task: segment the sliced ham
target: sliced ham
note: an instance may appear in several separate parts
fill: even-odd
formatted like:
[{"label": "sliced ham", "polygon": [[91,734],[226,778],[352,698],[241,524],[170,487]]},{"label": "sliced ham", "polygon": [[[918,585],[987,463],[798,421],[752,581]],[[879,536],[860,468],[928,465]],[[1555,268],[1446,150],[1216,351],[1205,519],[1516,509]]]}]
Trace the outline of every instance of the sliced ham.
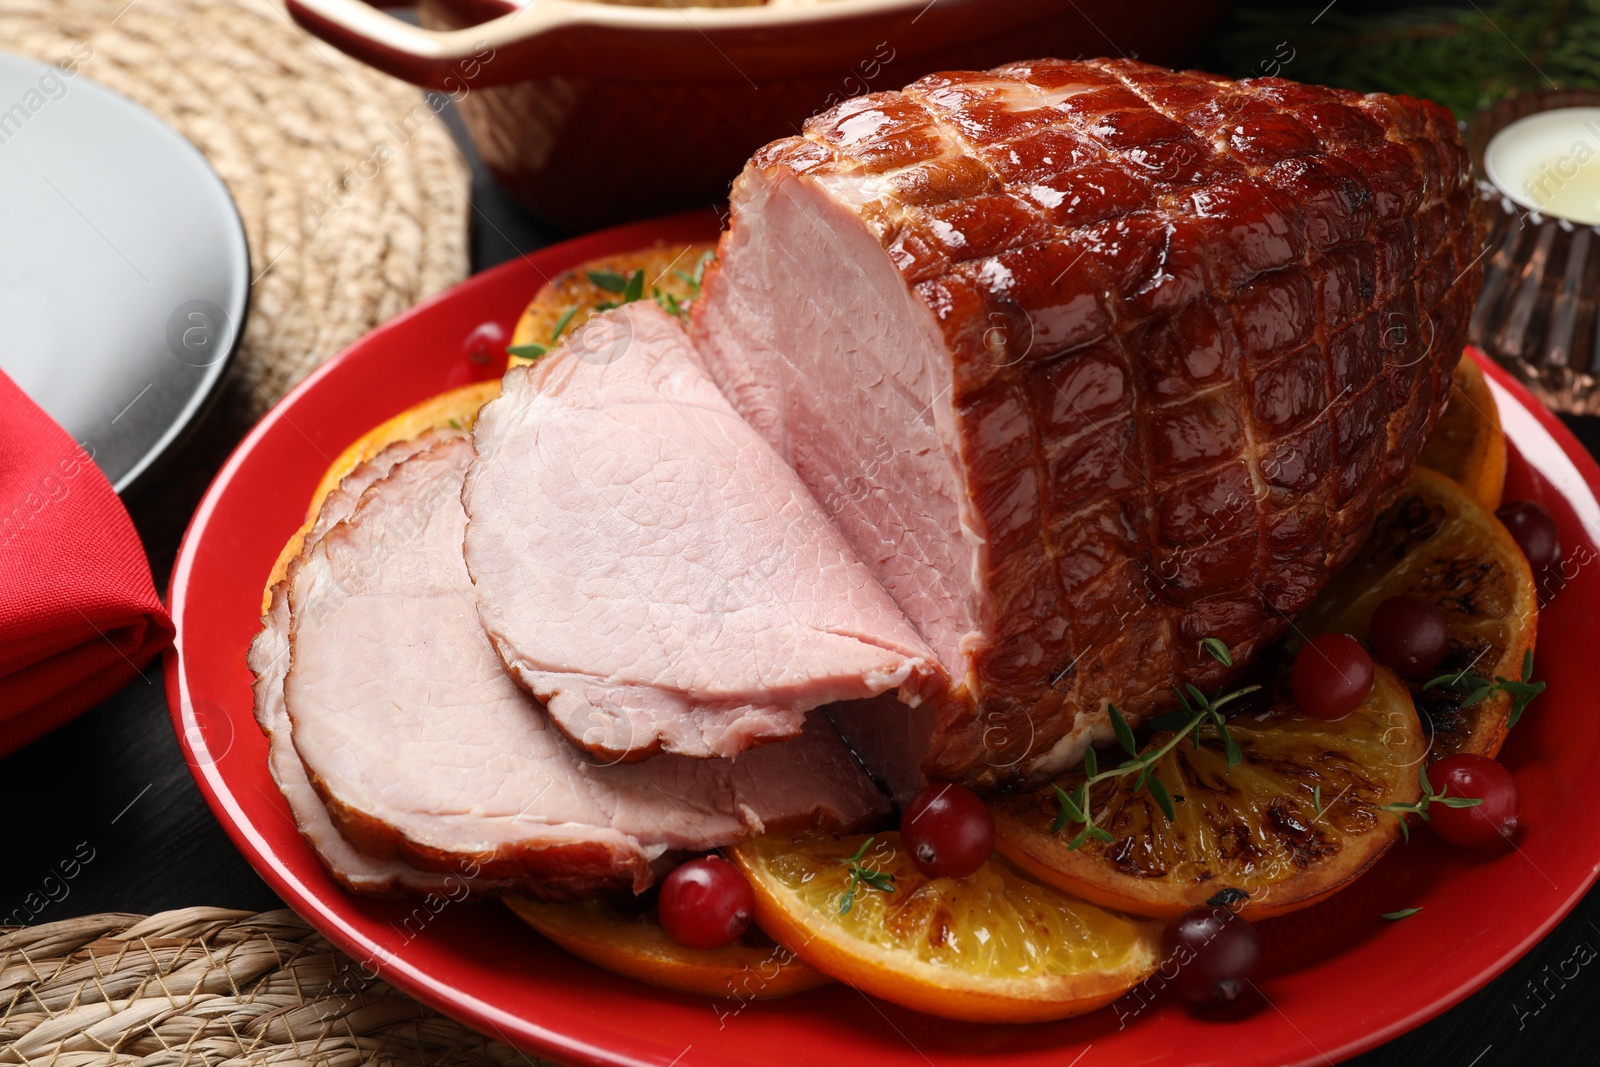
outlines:
[{"label": "sliced ham", "polygon": [[461,549],[466,522],[460,490],[474,447],[455,435],[395,466],[362,494],[358,507],[310,549],[290,582],[292,664],[282,686],[294,748],[339,837],[365,857],[441,874],[468,872],[483,882],[549,897],[565,897],[610,885],[642,890],[679,854],[721,846],[767,829],[801,827],[848,830],[884,814],[887,804],[824,718],[816,716],[798,737],[762,747],[736,760],[660,756],[641,763],[601,766],[590,761],[556,732],[542,707],[510,679],[483,629]]},{"label": "sliced ham", "polygon": [[[1479,282],[1470,169],[1453,117],[1433,103],[1263,79],[1238,83],[1126,61],[1042,61],[946,75],[843,102],[757,154],[732,189],[732,222],[694,312],[693,341],[723,393],[792,467],[921,634],[953,682],[951,692],[894,732],[880,724],[851,738],[879,769],[909,762],[931,776],[987,786],[1071,765],[1092,737],[1109,737],[1108,702],[1136,721],[1170,706],[1174,683],[1220,686],[1278,637],[1364,539],[1377,512],[1397,494],[1447,393]],[[1207,636],[1232,647],[1233,672],[1200,651]],[[889,736],[913,739],[920,751],[882,751]]]},{"label": "sliced ham", "polygon": [[378,859],[359,852],[341,836],[310,781],[292,741],[292,728],[284,704],[283,685],[290,663],[290,628],[289,585],[306,556],[328,530],[348,517],[367,488],[387,475],[395,465],[450,436],[448,432],[430,431],[410,440],[391,445],[351,471],[328,496],[284,578],[274,585],[263,628],[252,643],[246,661],[255,675],[254,706],[257,721],[269,740],[268,771],[288,803],[294,823],[336,880],[351,890],[371,894],[385,894],[403,891],[457,896],[461,889],[478,894],[500,890],[510,883],[485,879],[462,872],[421,871],[402,861]]},{"label": "sliced ham", "polygon": [[567,736],[605,761],[636,760],[658,752],[722,758],[799,732],[811,708],[903,688],[912,700],[928,680],[934,654],[778,453],[738,415],[701,369],[678,323],[651,302],[638,302],[589,321],[566,345],[531,368],[510,371],[501,397],[484,408],[472,437],[477,451],[462,497],[469,517],[464,549],[484,627],[513,675],[548,706],[551,719]]}]

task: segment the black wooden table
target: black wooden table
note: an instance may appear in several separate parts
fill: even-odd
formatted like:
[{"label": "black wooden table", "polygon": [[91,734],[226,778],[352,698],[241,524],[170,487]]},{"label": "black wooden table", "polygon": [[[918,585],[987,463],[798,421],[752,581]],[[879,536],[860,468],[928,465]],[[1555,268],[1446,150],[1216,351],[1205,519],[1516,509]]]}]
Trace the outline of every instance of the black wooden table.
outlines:
[{"label": "black wooden table", "polygon": [[[0,761],[0,801],[10,809],[0,859],[0,924],[49,921],[105,911],[148,912],[197,905],[263,910],[283,905],[234,848],[210,812],[189,774],[171,726],[158,661],[126,689],[73,723]],[[1600,969],[1592,963],[1600,949],[1600,893],[1599,889],[1507,973],[1467,1001],[1417,1030],[1350,1062],[1369,1067],[1494,1067],[1507,1064],[1584,1065],[1600,1063],[1592,1038],[1600,1027]],[[190,487],[187,494],[164,487],[136,490],[126,501],[145,539],[158,585],[163,591],[182,531],[172,509],[187,502],[186,516],[225,455],[207,453],[204,435],[173,458],[164,477]],[[474,162],[473,266],[479,271],[558,238],[519,214],[478,167],[464,138],[458,137]],[[1485,901],[1480,913],[1460,916],[1464,929],[1494,921],[1517,901]],[[1589,449],[1600,453],[1600,419],[1568,420]],[[76,876],[62,879],[63,863]]]}]

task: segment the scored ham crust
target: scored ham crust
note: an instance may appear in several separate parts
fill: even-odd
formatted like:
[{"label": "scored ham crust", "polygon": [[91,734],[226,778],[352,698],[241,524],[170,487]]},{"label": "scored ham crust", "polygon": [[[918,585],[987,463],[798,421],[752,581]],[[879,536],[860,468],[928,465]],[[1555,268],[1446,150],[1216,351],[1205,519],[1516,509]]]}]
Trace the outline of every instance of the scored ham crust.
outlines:
[{"label": "scored ham crust", "polygon": [[[1363,541],[1377,512],[1396,496],[1448,391],[1480,280],[1469,165],[1453,118],[1434,103],[1263,79],[1238,83],[1126,61],[1043,61],[927,77],[905,89],[848,100],[759,152],[733,187],[731,224],[693,313],[692,335],[708,369],[738,410],[792,465],[925,638],[956,683],[946,700],[910,713],[906,727],[851,736],[875,767],[909,761],[930,776],[989,786],[1073,764],[1091,738],[1110,737],[1108,702],[1136,721],[1171,706],[1174,684],[1222,685],[1278,637]],[[1210,636],[1234,650],[1230,672],[1200,650]],[[873,751],[882,737],[919,738],[919,753]]]}]

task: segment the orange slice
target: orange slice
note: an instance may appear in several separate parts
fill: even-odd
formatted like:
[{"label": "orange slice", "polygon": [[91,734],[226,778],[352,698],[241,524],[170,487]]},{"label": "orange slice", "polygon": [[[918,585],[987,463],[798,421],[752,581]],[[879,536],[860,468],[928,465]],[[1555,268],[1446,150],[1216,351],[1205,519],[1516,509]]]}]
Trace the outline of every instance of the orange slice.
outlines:
[{"label": "orange slice", "polygon": [[[1301,713],[1283,683],[1256,707],[1236,714],[1227,725],[1245,758],[1228,772],[1222,739],[1208,730],[1197,748],[1185,737],[1155,763],[1155,774],[1171,794],[1175,818],[1169,820],[1147,790],[1132,793],[1133,776],[1107,778],[1090,789],[1096,824],[1112,835],[1109,843],[1091,838],[1076,849],[1068,848],[1076,827],[1052,830],[1060,807],[1055,787],[1072,796],[1085,779],[1081,768],[1046,786],[991,799],[999,851],[1024,871],[1046,883],[1107,907],[1158,917],[1174,917],[1228,887],[1250,894],[1241,910],[1256,919],[1304,908],[1348,885],[1390,847],[1401,832],[1398,818],[1379,809],[1386,804],[1415,802],[1421,794],[1417,766],[1424,758],[1427,740],[1403,683],[1380,665],[1371,694],[1354,712],[1330,723]],[[1146,744],[1156,749],[1175,735],[1156,733]]]},{"label": "orange slice", "polygon": [[[1435,675],[1469,672],[1484,678],[1520,678],[1525,655],[1535,648],[1539,604],[1533,575],[1518,546],[1497,518],[1459,484],[1435,471],[1417,468],[1402,498],[1378,519],[1368,543],[1295,624],[1301,638],[1324,632],[1343,632],[1365,641],[1373,611],[1386,599],[1399,595],[1417,596],[1437,604],[1446,616],[1451,646]],[[1408,681],[1418,710],[1431,734],[1430,760],[1463,751],[1493,757],[1504,743],[1512,696],[1500,691],[1476,704],[1462,708],[1463,694],[1445,687],[1423,690],[1424,679]]]},{"label": "orange slice", "polygon": [[1475,501],[1491,512],[1501,505],[1507,462],[1507,449],[1496,402],[1480,366],[1470,354],[1463,354],[1454,373],[1452,395],[1447,407],[1430,432],[1418,460],[1419,465],[1445,474],[1459,483]]},{"label": "orange slice", "polygon": [[504,901],[519,918],[568,952],[612,972],[659,987],[711,997],[745,1000],[782,997],[828,984],[831,979],[779,945],[765,939],[754,926],[742,941],[718,950],[686,949],[664,932],[651,909],[639,909],[602,896],[569,903],[550,903],[512,895]]},{"label": "orange slice", "polygon": [[[1159,960],[1159,925],[1123,917],[1032,882],[996,857],[968,878],[931,880],[918,873],[893,831],[872,836],[811,833],[770,834],[737,846],[731,856],[753,883],[759,924],[778,941],[823,972],[875,996],[934,1015],[981,1022],[1040,1021],[1081,1014],[1107,1004],[1152,973]],[[847,912],[840,909],[851,884],[851,857],[870,841],[860,862],[870,871],[893,878],[891,891],[856,884]]]},{"label": "orange slice", "polygon": [[[658,299],[669,310],[680,308],[698,294],[705,263],[714,255],[715,245],[709,242],[678,245],[664,245],[590,260],[556,277],[539,290],[520,318],[513,335],[512,347],[535,345],[549,349],[594,314],[598,306],[622,300],[628,293],[618,291],[619,283],[625,284],[636,272],[643,272],[639,284],[641,299]],[[512,363],[527,361],[526,357],[513,356]],[[596,277],[610,285],[610,289],[596,282]]]}]

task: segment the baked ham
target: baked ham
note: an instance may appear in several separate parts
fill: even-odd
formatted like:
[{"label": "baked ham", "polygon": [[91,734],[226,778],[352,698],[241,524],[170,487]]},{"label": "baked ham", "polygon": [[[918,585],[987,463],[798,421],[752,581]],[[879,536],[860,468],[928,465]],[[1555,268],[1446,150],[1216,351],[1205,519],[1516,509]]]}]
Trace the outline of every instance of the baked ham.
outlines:
[{"label": "baked ham", "polygon": [[821,705],[907,687],[911,700],[932,664],[932,652],[783,460],[733,409],[700,367],[679,324],[652,302],[638,302],[591,320],[554,354],[507,373],[501,397],[484,407],[473,434],[477,454],[462,494],[468,516],[464,550],[484,626],[512,675],[545,703],[553,725],[603,761],[639,760],[657,753],[731,757],[757,745],[799,734],[808,711]]},{"label": "baked ham", "polygon": [[[1238,83],[1126,61],[1043,61],[927,77],[904,90],[850,99],[758,153],[733,187],[731,224],[693,313],[692,337],[709,371],[738,410],[791,465],[926,641],[954,683],[948,696],[887,725],[874,713],[841,719],[858,749],[888,778],[904,767],[981,786],[1072,765],[1092,738],[1109,738],[1108,701],[1136,721],[1168,707],[1175,682],[1212,690],[1273,642],[1360,545],[1378,511],[1396,496],[1447,393],[1479,283],[1468,161],[1450,113],[1429,102],[1262,79]],[[1203,637],[1221,638],[1234,652],[1231,673],[1200,650]]]},{"label": "baked ham", "polygon": [[[312,843],[349,885],[415,887],[429,875],[471,875],[474,888],[512,889],[554,899],[614,886],[640,891],[684,852],[711,849],[769,829],[798,828],[851,829],[884,815],[888,804],[824,718],[816,716],[800,735],[731,760],[660,756],[638,764],[594,765],[553,728],[543,708],[510,679],[481,625],[461,549],[466,518],[459,498],[474,446],[465,434],[444,432],[367,486],[354,510],[305,551],[289,582],[291,665],[282,683],[282,717],[322,811],[305,818],[306,803],[296,805],[297,820],[310,837],[325,816],[339,839],[332,849],[315,835]],[[366,884],[339,869],[354,855]]]}]

